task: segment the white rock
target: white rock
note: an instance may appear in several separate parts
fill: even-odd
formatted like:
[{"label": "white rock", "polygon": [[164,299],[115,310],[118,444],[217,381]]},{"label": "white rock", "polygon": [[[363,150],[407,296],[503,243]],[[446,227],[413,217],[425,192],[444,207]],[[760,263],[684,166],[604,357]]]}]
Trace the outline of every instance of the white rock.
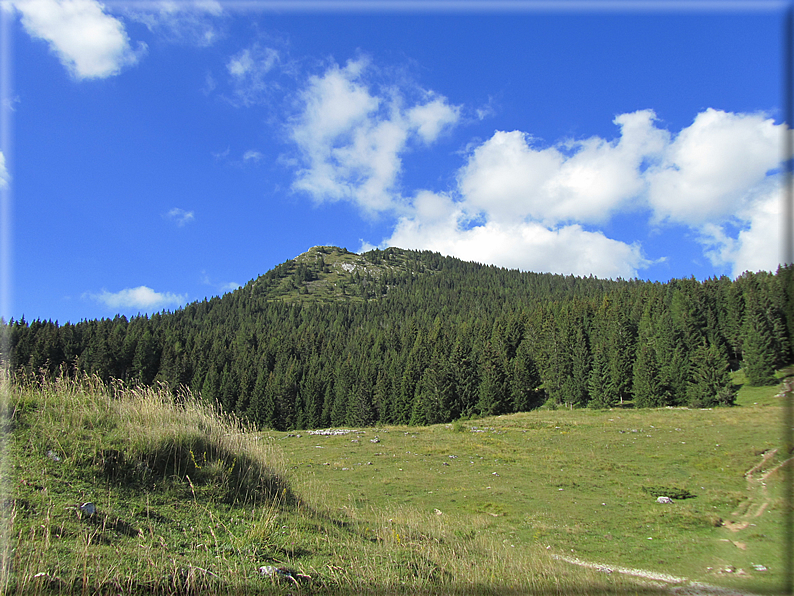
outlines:
[{"label": "white rock", "polygon": [[93,516],[96,512],[96,507],[93,503],[89,502],[84,502],[79,508],[82,513],[88,516]]},{"label": "white rock", "polygon": [[666,504],[671,504],[673,503],[672,499],[666,496],[659,496],[656,501],[657,503]]}]

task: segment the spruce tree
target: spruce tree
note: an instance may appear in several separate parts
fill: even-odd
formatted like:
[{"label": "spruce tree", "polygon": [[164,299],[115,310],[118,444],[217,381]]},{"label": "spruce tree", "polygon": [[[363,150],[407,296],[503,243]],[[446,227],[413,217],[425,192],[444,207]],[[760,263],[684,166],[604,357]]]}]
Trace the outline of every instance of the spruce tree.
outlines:
[{"label": "spruce tree", "polygon": [[736,393],[730,377],[727,355],[717,344],[709,344],[704,340],[698,348],[693,352],[691,362],[691,378],[687,392],[688,403],[692,407],[704,408],[720,405],[731,405],[735,403]]},{"label": "spruce tree", "polygon": [[508,397],[507,376],[505,372],[502,355],[496,352],[490,342],[486,345],[483,357],[483,370],[479,393],[480,397],[478,404],[479,415],[486,416],[504,414],[508,409]]},{"label": "spruce tree", "polygon": [[766,316],[758,302],[758,298],[752,290],[747,296],[743,341],[743,357],[745,374],[750,386],[757,386],[773,384],[777,381],[774,376],[775,368],[775,356],[772,330]]},{"label": "spruce tree", "polygon": [[661,381],[660,373],[655,350],[651,343],[643,343],[638,350],[633,369],[633,382],[634,404],[637,408],[654,407],[662,407],[667,405],[668,397]]},{"label": "spruce tree", "polygon": [[617,403],[617,399],[608,389],[609,378],[608,373],[608,360],[606,356],[604,347],[597,343],[594,347],[593,362],[588,379],[588,392],[591,398],[588,404],[589,408],[600,409],[614,407]]},{"label": "spruce tree", "polygon": [[518,346],[514,360],[511,381],[512,411],[517,412],[529,411],[541,405],[544,398],[543,392],[539,390],[541,382],[539,373],[530,353],[529,341],[523,341]]}]

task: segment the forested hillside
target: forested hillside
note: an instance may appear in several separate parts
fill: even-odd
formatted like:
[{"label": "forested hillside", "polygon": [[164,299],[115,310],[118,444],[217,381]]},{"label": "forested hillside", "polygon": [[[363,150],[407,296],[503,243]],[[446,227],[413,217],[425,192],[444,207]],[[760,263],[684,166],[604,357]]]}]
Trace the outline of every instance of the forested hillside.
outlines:
[{"label": "forested hillside", "polygon": [[792,361],[791,333],[794,328],[794,292],[791,266],[775,273],[746,273],[738,278],[686,279],[660,283],[527,273],[467,262],[433,253],[392,248],[356,255],[334,247],[316,247],[222,297],[191,303],[175,312],[63,324],[42,320],[9,322],[11,371],[17,376],[89,373],[109,382],[113,379],[149,384],[162,381],[173,388],[183,385],[262,426],[283,429],[387,423],[431,424],[463,417],[529,410],[545,403],[569,406],[608,407],[631,399],[635,407],[732,405],[734,397],[728,369],[743,367],[750,384],[774,383],[773,370]]}]

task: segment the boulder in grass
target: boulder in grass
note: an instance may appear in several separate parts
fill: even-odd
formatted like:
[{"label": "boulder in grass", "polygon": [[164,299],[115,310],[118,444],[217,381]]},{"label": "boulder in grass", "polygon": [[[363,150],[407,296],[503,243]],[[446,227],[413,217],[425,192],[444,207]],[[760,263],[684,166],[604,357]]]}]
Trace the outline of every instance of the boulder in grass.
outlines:
[{"label": "boulder in grass", "polygon": [[673,500],[669,497],[665,496],[659,496],[656,501],[657,503],[664,504],[672,504]]},{"label": "boulder in grass", "polygon": [[97,510],[95,505],[90,502],[84,502],[79,508],[79,512],[80,510],[82,516],[89,517],[95,515]]},{"label": "boulder in grass", "polygon": [[258,569],[261,576],[270,577],[277,579],[286,579],[291,581],[297,585],[301,582],[311,580],[311,577],[307,575],[299,573],[297,571],[289,569],[285,567],[266,566],[262,566]]}]

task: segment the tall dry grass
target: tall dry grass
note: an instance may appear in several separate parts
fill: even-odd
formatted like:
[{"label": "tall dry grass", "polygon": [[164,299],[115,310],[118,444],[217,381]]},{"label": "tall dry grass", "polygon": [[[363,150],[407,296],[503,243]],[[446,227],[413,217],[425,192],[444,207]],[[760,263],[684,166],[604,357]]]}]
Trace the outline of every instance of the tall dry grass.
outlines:
[{"label": "tall dry grass", "polygon": [[282,453],[268,440],[261,437],[250,424],[231,414],[222,412],[216,405],[203,401],[184,387],[174,394],[164,383],[149,387],[129,386],[117,380],[108,386],[96,377],[84,376],[78,379],[61,376],[54,379],[45,378],[11,386],[12,421],[31,408],[37,412],[32,418],[36,427],[30,434],[33,448],[56,451],[68,464],[79,465],[89,461],[114,482],[150,484],[169,479],[189,480],[192,484],[221,486],[228,501],[253,503],[278,497],[286,505],[297,501],[284,479],[285,462]]}]

